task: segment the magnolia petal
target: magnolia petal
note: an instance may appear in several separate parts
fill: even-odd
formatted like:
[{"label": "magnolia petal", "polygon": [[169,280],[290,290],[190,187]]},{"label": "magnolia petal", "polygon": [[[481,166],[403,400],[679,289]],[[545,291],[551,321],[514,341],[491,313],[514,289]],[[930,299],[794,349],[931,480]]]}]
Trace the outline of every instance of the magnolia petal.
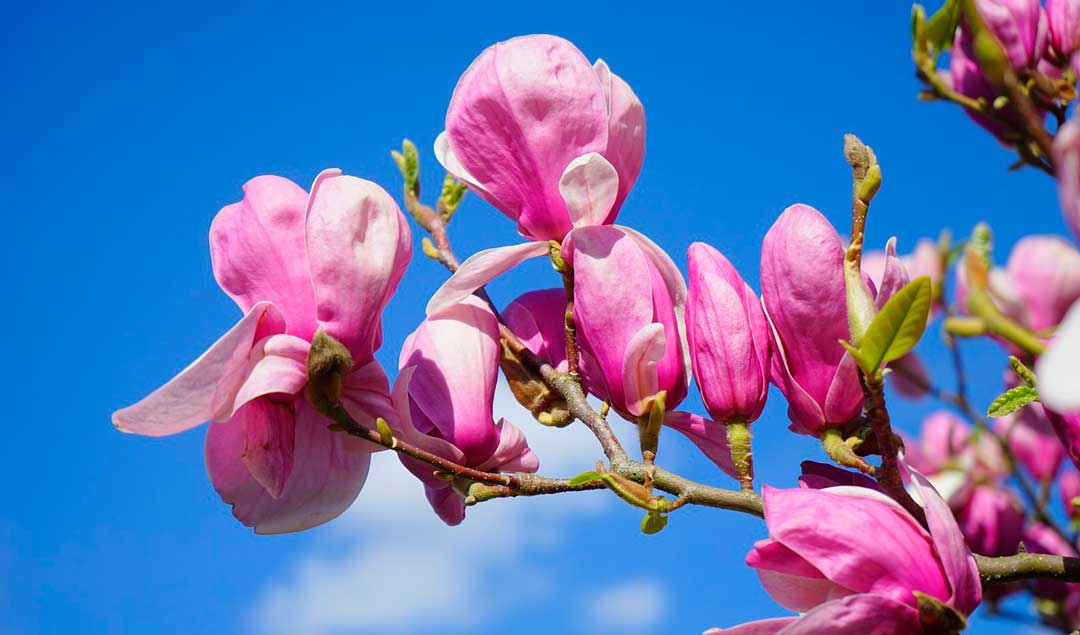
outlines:
[{"label": "magnolia petal", "polygon": [[358,364],[370,360],[381,339],[381,314],[405,271],[411,255],[411,233],[406,220],[392,197],[375,183],[350,176],[336,176],[332,172],[322,174],[313,186],[307,219],[307,247],[320,327],[347,347]]},{"label": "magnolia petal", "polygon": [[874,302],[879,311],[890,298],[910,281],[910,276],[901,259],[897,256],[896,247],[897,238],[891,236],[886,245],[883,271],[880,279],[874,279],[877,289],[877,295]]},{"label": "magnolia petal", "polygon": [[616,169],[619,175],[618,198],[604,222],[608,223],[613,222],[621,206],[640,173],[644,157],[646,128],[644,110],[640,100],[634,93],[630,86],[619,76],[611,72],[607,64],[602,60],[597,60],[593,67],[601,83],[608,106],[609,124],[608,143],[604,155]]},{"label": "magnolia petal", "polygon": [[286,329],[280,310],[268,301],[254,304],[244,317],[197,359],[175,377],[136,404],[115,412],[112,418],[114,425],[121,431],[156,437],[171,435],[194,427],[211,419],[214,413],[214,404],[230,401],[244,381],[250,351],[260,332],[281,333]]},{"label": "magnolia petal", "polygon": [[665,349],[665,337],[663,325],[658,323],[650,323],[637,332],[630,340],[627,345],[622,366],[622,379],[627,404],[631,413],[639,416],[646,412],[647,402],[657,394],[658,390],[657,364],[663,357]]},{"label": "magnolia petal", "polygon": [[496,426],[500,436],[499,445],[489,460],[479,465],[475,468],[484,471],[515,472],[522,472],[533,473],[539,469],[539,460],[529,447],[524,434],[520,429],[504,419],[500,419]]},{"label": "magnolia petal", "polygon": [[493,248],[478,252],[464,261],[458,269],[432,296],[426,308],[426,313],[430,316],[460,302],[491,280],[526,260],[546,255],[550,247],[546,240]]},{"label": "magnolia petal", "polygon": [[715,422],[695,414],[681,411],[674,411],[667,414],[663,424],[681,433],[697,446],[719,469],[733,478],[738,479],[739,477],[733,463],[727,440],[726,428],[723,424]]},{"label": "magnolia petal", "polygon": [[242,416],[233,421],[232,425],[244,428],[244,448],[241,456],[250,476],[274,499],[280,498],[294,463],[295,424],[290,404],[261,399],[251,403]]},{"label": "magnolia petal", "polygon": [[[260,399],[245,405],[229,422],[210,424],[206,442],[206,462],[208,472],[215,489],[224,501],[232,506],[234,516],[260,534],[288,533],[310,528],[336,518],[353,502],[365,482],[370,462],[370,454],[356,438],[327,429],[332,422],[315,412],[305,400],[299,399],[287,405]],[[279,496],[275,498],[253,477],[242,458],[246,444],[245,431],[247,417],[286,416],[290,409],[295,413],[294,449],[292,469]]]},{"label": "magnolia petal", "polygon": [[[305,340],[288,334],[280,334],[265,338],[257,343],[249,356],[250,370],[247,371],[246,378],[231,400],[213,406],[213,421],[218,422],[226,421],[234,415],[237,409],[256,398],[268,395],[297,395],[307,383],[306,357],[311,344]],[[218,395],[223,398],[231,395]]]},{"label": "magnolia petal", "polygon": [[957,523],[948,505],[923,475],[910,468],[901,456],[898,466],[902,477],[913,498],[924,510],[937,555],[942,565],[951,588],[951,596],[946,598],[926,590],[965,615],[969,615],[982,600],[982,590],[978,569]]},{"label": "magnolia petal", "polygon": [[450,147],[448,134],[445,130],[436,137],[434,144],[434,152],[437,160],[443,168],[455,178],[478,192],[486,193],[486,191],[468,171],[462,166]]},{"label": "magnolia petal", "polygon": [[781,635],[859,635],[924,635],[917,609],[888,597],[872,594],[857,594],[838,599],[818,606],[778,632]]},{"label": "magnolia petal", "polygon": [[781,632],[786,627],[794,622],[799,618],[793,617],[788,618],[774,618],[745,623],[741,625],[725,629],[717,628],[713,628],[705,631],[702,635],[774,635]]},{"label": "magnolia petal", "polygon": [[575,228],[602,224],[614,204],[618,194],[619,176],[614,167],[600,153],[592,152],[576,158],[569,163],[559,180],[559,190],[566,204],[571,223]]},{"label": "magnolia petal", "polygon": [[315,330],[315,306],[310,277],[305,239],[305,217],[308,195],[300,186],[285,178],[266,175],[251,179],[243,186],[244,196],[243,201],[224,207],[215,217],[210,228],[210,252],[215,277],[224,291],[246,312],[262,301],[272,302],[279,308],[287,323],[287,332],[309,340]]},{"label": "magnolia petal", "polygon": [[1077,302],[1067,313],[1050,345],[1037,361],[1035,369],[1038,380],[1039,399],[1050,410],[1066,413],[1080,411],[1080,302]]}]

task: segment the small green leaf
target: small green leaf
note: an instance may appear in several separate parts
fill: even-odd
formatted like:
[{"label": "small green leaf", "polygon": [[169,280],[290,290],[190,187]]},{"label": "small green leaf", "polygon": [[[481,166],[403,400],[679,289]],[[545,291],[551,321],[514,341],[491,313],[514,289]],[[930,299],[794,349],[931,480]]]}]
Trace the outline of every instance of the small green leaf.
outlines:
[{"label": "small green leaf", "polygon": [[897,359],[908,353],[920,339],[925,329],[930,308],[932,293],[930,278],[923,276],[912,281],[897,292],[881,309],[868,327],[857,354],[852,353],[863,372],[868,375],[876,373],[883,364]]},{"label": "small green leaf", "polygon": [[457,208],[460,204],[468,188],[464,183],[457,181],[452,175],[447,174],[444,180],[441,193],[442,207],[444,211],[444,221],[448,221],[453,215]]},{"label": "small green leaf", "polygon": [[988,410],[988,416],[993,417],[1000,417],[1005,416],[1031,403],[1038,401],[1038,392],[1033,386],[1022,385],[1010,389],[1003,393],[992,402]]},{"label": "small green leaf", "polygon": [[643,519],[641,525],[641,531],[648,535],[656,534],[664,528],[668,522],[668,517],[654,512],[649,512]]},{"label": "small green leaf", "polygon": [[1036,384],[1036,377],[1033,371],[1025,365],[1016,356],[1009,356],[1009,364],[1014,372],[1027,386],[1034,387]]},{"label": "small green leaf", "polygon": [[603,475],[602,475],[595,471],[586,471],[572,478],[568,481],[568,485],[575,486],[583,485],[587,483],[599,480],[603,480]]},{"label": "small green leaf", "polygon": [[927,20],[924,33],[927,42],[931,44],[936,52],[949,50],[952,46],[956,30],[958,26],[961,12],[960,2],[956,0],[947,0],[944,5]]}]

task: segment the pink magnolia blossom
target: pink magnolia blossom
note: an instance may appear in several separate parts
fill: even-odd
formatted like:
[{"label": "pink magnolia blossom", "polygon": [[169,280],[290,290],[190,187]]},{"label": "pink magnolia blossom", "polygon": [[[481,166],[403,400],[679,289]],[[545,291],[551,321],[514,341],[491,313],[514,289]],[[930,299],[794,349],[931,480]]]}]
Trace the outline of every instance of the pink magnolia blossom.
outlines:
[{"label": "pink magnolia blossom", "polygon": [[862,412],[863,395],[854,361],[838,342],[850,338],[846,306],[843,267],[844,248],[835,229],[817,210],[798,203],[786,209],[765,236],[762,249],[761,273],[762,303],[772,328],[774,344],[771,366],[771,378],[788,400],[792,431],[819,437],[827,427],[845,427]]},{"label": "pink magnolia blossom", "polygon": [[[996,38],[1015,69],[1033,68],[1044,56],[1048,41],[1048,24],[1047,17],[1041,6],[1040,0],[976,0],[975,5],[986,26]],[[963,46],[970,55],[971,42],[964,40]]]},{"label": "pink magnolia blossom", "polygon": [[[1065,220],[1076,237],[1080,238],[1080,123],[1073,117],[1059,128],[1054,140],[1053,152],[1055,159],[1059,200]],[[1074,61],[1080,61],[1080,54],[1072,56]]]},{"label": "pink magnolia blossom", "polygon": [[1073,463],[1080,467],[1080,302],[1076,302],[1070,309],[1059,326],[1047,349],[1037,360],[1035,368],[1040,401],[1045,408],[1050,421]]},{"label": "pink magnolia blossom", "polygon": [[355,366],[343,378],[342,405],[361,424],[370,424],[376,416],[393,416],[386,376],[372,355],[381,342],[381,314],[406,268],[411,252],[409,226],[392,198],[375,184],[328,169],[317,177],[310,196],[290,180],[264,175],[247,182],[243,201],[223,208],[212,223],[210,239],[214,273],[222,289],[245,311],[244,317],[184,371],[137,404],[116,412],[112,419],[120,430],[150,436],[172,435],[211,420],[206,442],[206,464],[213,486],[237,518],[260,534],[299,531],[333,519],[351,504],[364,484],[374,446],[327,428],[332,422],[316,412],[303,396],[307,380],[306,357],[317,328],[346,345]]},{"label": "pink magnolia blossom", "polygon": [[747,564],[756,569],[764,588],[780,605],[802,615],[748,623],[728,629],[711,629],[705,635],[923,635],[916,591],[926,595],[966,617],[981,602],[981,590],[977,567],[945,502],[919,473],[905,472],[913,496],[926,512],[929,532],[894,501],[875,489],[853,486],[788,489],[763,488],[768,538],[757,543],[747,556]]},{"label": "pink magnolia blossom", "polygon": [[988,484],[981,484],[974,486],[956,515],[957,521],[967,543],[972,552],[988,556],[1005,556],[1017,553],[1025,522],[1024,508],[1010,490]]},{"label": "pink magnolia blossom", "polygon": [[1060,60],[1068,60],[1079,44],[1078,37],[1080,33],[1080,0],[1047,0],[1045,7],[1047,17],[1049,40],[1050,45]]},{"label": "pink magnolia blossom", "polygon": [[[534,472],[540,467],[522,432],[506,420],[493,421],[493,401],[498,377],[499,331],[496,317],[483,301],[473,297],[429,317],[406,339],[400,355],[400,374],[394,389],[394,404],[400,416],[403,436],[431,452],[465,466],[485,471]],[[448,482],[436,477],[430,465],[402,454],[400,458],[405,466],[423,482],[428,500],[439,517],[449,525],[457,525],[465,518],[464,498]]]},{"label": "pink magnolia blossom", "polygon": [[1041,332],[1057,326],[1073,303],[1080,299],[1080,251],[1059,236],[1029,235],[1018,241],[1011,252],[1007,266],[1007,271],[1016,293],[1025,309],[1023,323],[1035,332]]},{"label": "pink magnolia blossom", "polygon": [[1052,424],[1041,404],[1033,403],[1008,416],[996,420],[994,426],[999,436],[1006,439],[1013,454],[1036,480],[1052,479],[1057,473],[1065,456],[1065,449],[1055,432]]},{"label": "pink magnolia blossom", "polygon": [[[561,240],[572,227],[612,223],[640,171],[644,154],[645,120],[643,107],[631,88],[601,60],[592,65],[572,43],[552,35],[533,35],[515,38],[490,46],[470,65],[457,84],[446,115],[446,131],[436,140],[436,154],[445,168],[503,213],[517,221],[520,234],[532,240]],[[608,201],[604,206],[583,206],[580,198],[601,197]],[[576,193],[577,199],[567,197],[568,189]],[[581,187],[588,181],[595,189]]]},{"label": "pink magnolia blossom", "polygon": [[723,422],[736,420],[746,423],[756,420],[764,407],[768,391],[771,348],[771,334],[757,296],[727,259],[718,251],[703,243],[695,243],[688,249],[689,271],[689,291],[686,316],[688,341],[693,370],[706,409],[714,420]]}]

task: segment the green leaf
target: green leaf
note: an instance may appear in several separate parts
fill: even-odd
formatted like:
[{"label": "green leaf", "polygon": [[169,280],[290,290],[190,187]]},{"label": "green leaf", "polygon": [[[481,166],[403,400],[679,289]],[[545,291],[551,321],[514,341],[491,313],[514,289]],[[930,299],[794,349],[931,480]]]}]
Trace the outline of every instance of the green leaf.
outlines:
[{"label": "green leaf", "polygon": [[1022,385],[1010,389],[998,396],[991,404],[988,410],[988,416],[993,417],[1002,417],[1014,412],[1031,403],[1038,401],[1038,392],[1033,386]]},{"label": "green leaf", "polygon": [[1011,367],[1014,372],[1027,386],[1034,387],[1036,384],[1036,377],[1033,371],[1029,368],[1020,360],[1016,357],[1010,355],[1008,359]]},{"label": "green leaf", "polygon": [[595,471],[586,471],[572,478],[568,481],[568,485],[575,486],[583,485],[587,483],[599,480],[604,480],[602,475]]},{"label": "green leaf", "polygon": [[643,519],[641,525],[641,531],[648,535],[656,534],[664,528],[668,522],[668,517],[654,512],[649,512]]},{"label": "green leaf", "polygon": [[958,26],[961,12],[960,3],[956,0],[947,0],[944,5],[927,20],[924,34],[927,42],[932,45],[937,52],[949,50],[952,46],[956,30]]},{"label": "green leaf", "polygon": [[865,374],[870,375],[877,373],[882,364],[898,359],[909,352],[920,339],[926,327],[931,303],[931,283],[929,277],[924,276],[912,281],[896,293],[881,309],[869,326],[862,340],[858,353],[853,355]]}]

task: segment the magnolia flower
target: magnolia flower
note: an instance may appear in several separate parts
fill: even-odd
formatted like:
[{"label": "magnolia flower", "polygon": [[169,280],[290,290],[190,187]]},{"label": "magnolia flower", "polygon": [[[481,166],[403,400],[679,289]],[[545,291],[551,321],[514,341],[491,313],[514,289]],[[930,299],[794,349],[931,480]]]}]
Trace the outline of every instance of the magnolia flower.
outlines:
[{"label": "magnolia flower", "polygon": [[[1053,150],[1056,166],[1059,201],[1066,221],[1076,237],[1080,238],[1080,126],[1074,117],[1062,125],[1055,136]],[[1080,60],[1080,55],[1074,55],[1073,60]]]},{"label": "magnolia flower", "polygon": [[333,422],[316,412],[303,396],[307,378],[306,358],[312,340],[320,330],[346,346],[353,365],[341,378],[341,405],[360,424],[370,424],[376,416],[392,417],[387,378],[373,356],[381,341],[381,313],[396,288],[411,255],[409,226],[391,196],[375,184],[328,169],[317,177],[310,195],[289,180],[273,176],[260,176],[245,184],[243,201],[223,208],[211,225],[211,253],[216,281],[246,315],[183,372],[141,401],[112,415],[115,426],[124,431],[151,436],[172,435],[211,420],[206,442],[206,466],[214,487],[239,520],[261,534],[298,531],[332,520],[351,504],[364,484],[374,446],[326,428]]},{"label": "magnolia flower", "polygon": [[551,288],[524,293],[506,306],[501,313],[503,321],[518,338],[534,353],[557,369],[564,372],[568,369],[566,343],[566,294],[563,288]]},{"label": "magnolia flower", "polygon": [[[470,65],[457,84],[447,112],[445,132],[435,141],[436,156],[448,171],[517,223],[521,235],[534,240],[561,240],[572,227],[612,223],[640,171],[644,154],[645,122],[643,106],[629,86],[600,59],[593,66],[572,43],[552,35],[533,35],[515,38],[490,46]],[[578,197],[611,197],[608,205],[587,210],[566,196],[567,189],[576,191]],[[591,192],[581,187],[588,180],[603,190]]]},{"label": "magnolia flower", "polygon": [[1080,466],[1080,301],[1072,306],[1059,326],[1047,349],[1038,359],[1035,367],[1039,396],[1051,423],[1074,463]]},{"label": "magnolia flower", "polygon": [[766,591],[782,606],[802,615],[754,622],[730,628],[705,631],[711,635],[923,635],[923,622],[960,623],[981,602],[981,587],[976,564],[947,505],[922,476],[903,468],[912,496],[925,511],[929,532],[892,499],[875,489],[846,485],[815,488],[762,489],[769,537],[756,543],[745,559],[756,570]]},{"label": "magnolia flower", "polygon": [[[975,0],[975,5],[986,27],[995,37],[1015,69],[1033,68],[1042,58],[1046,50],[1048,35],[1047,15],[1043,12],[1040,0]],[[970,56],[972,44],[970,36],[965,36],[962,41],[962,47]]]},{"label": "magnolia flower", "polygon": [[[474,296],[427,318],[406,340],[400,355],[400,374],[394,389],[394,404],[399,413],[402,436],[429,451],[461,465],[485,471],[535,472],[540,466],[521,431],[505,420],[493,421],[493,401],[498,376],[499,332],[497,319],[488,306]],[[424,483],[428,500],[441,519],[449,525],[457,525],[465,518],[464,498],[450,483],[435,476],[433,468],[427,463],[399,454],[404,465]]]},{"label": "magnolia flower", "polygon": [[1060,60],[1068,60],[1077,47],[1080,33],[1080,0],[1047,0],[1045,7],[1050,45]]},{"label": "magnolia flower", "polygon": [[1025,522],[1024,508],[1010,490],[988,484],[975,485],[957,512],[956,519],[967,544],[972,552],[988,556],[1005,556],[1017,553]]},{"label": "magnolia flower", "polygon": [[1029,235],[1017,242],[1010,254],[1006,269],[1016,294],[1024,308],[1023,323],[1037,334],[1057,326],[1073,303],[1080,299],[1080,252],[1063,238],[1056,236]]}]

